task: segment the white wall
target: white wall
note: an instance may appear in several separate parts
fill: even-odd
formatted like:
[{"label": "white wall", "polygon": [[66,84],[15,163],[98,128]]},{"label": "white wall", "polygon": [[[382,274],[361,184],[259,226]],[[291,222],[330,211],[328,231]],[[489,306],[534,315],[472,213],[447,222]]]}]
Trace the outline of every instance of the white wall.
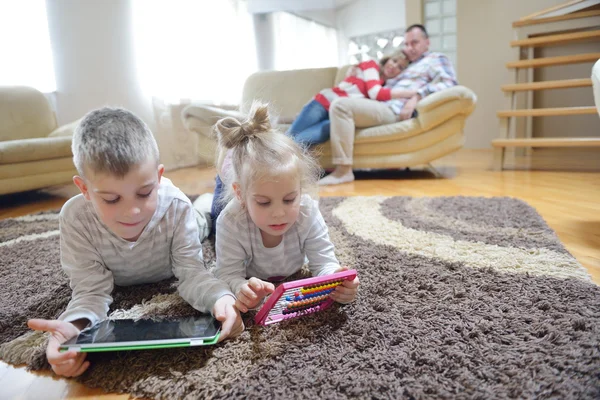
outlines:
[{"label": "white wall", "polygon": [[360,0],[336,10],[336,25],[343,35],[348,38],[356,36],[403,28],[406,26],[405,0]]},{"label": "white wall", "polygon": [[134,112],[154,129],[150,100],[142,95],[137,79],[134,55],[130,4],[130,0],[46,0],[48,22],[53,54],[57,88],[57,111],[59,123],[66,123],[79,118],[92,109],[107,105],[122,106]]},{"label": "white wall", "polygon": [[343,7],[336,9],[336,26],[338,30],[338,39],[339,65],[343,65],[348,64],[348,53],[349,38],[357,36],[398,29],[402,29],[406,27],[406,13],[405,0],[359,0]]},{"label": "white wall", "polygon": [[292,14],[308,19],[329,27],[336,28],[336,12],[332,8],[327,10],[311,10],[293,11]]}]

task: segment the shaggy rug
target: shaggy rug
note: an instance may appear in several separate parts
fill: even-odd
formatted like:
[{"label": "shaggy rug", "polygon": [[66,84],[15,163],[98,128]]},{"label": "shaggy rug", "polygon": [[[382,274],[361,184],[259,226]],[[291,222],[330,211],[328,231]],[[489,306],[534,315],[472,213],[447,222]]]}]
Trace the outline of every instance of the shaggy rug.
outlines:
[{"label": "shaggy rug", "polygon": [[[78,380],[88,386],[150,398],[336,398],[459,398],[480,399],[503,398],[550,398],[565,399],[600,398],[600,288],[592,283],[586,271],[565,249],[535,210],[517,199],[453,197],[437,198],[377,197],[354,197],[346,198],[321,198],[320,204],[340,261],[358,270],[361,283],[359,296],[355,304],[333,307],[325,312],[266,327],[254,326],[250,315],[246,317],[247,330],[238,338],[212,347],[89,354],[93,366]],[[27,330],[26,321],[30,317],[56,318],[66,306],[71,292],[60,267],[57,213],[44,213],[0,221],[0,358],[12,364],[27,364],[34,369],[48,368],[43,352],[46,336]],[[176,295],[175,282],[171,281],[115,290],[112,316],[124,317],[181,316],[195,312]],[[204,248],[207,264],[214,265],[213,242],[207,239]]]}]

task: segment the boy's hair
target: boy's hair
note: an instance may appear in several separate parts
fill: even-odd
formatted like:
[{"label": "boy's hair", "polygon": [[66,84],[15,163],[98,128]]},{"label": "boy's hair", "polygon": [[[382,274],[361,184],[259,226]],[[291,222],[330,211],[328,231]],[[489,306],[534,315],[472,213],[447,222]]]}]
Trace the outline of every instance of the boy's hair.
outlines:
[{"label": "boy's hair", "polygon": [[[219,120],[216,124],[215,128],[220,148],[217,167],[225,188],[222,198],[216,200],[225,203],[234,197],[232,183],[238,182],[243,196],[252,183],[271,179],[285,172],[296,171],[302,192],[316,196],[317,190],[317,182],[320,176],[320,167],[307,150],[287,135],[272,128],[269,118],[267,105],[254,102],[246,120],[242,122],[230,117]],[[229,150],[231,150],[231,168],[223,172],[223,162]]]},{"label": "boy's hair", "polygon": [[386,54],[380,59],[379,64],[382,68],[388,60],[392,58],[400,58],[405,60],[408,58],[407,57],[402,50],[397,50],[397,51],[387,54]]},{"label": "boy's hair", "polygon": [[131,168],[149,160],[154,161],[158,164],[159,154],[157,143],[147,125],[139,118],[128,110],[121,108],[104,107],[87,113],[74,131],[72,143],[73,161],[80,175],[84,176],[84,172],[107,173],[119,177],[125,176]]},{"label": "boy's hair", "polygon": [[429,37],[428,33],[424,25],[420,24],[414,24],[410,26],[405,30],[405,33],[407,33],[413,29],[419,29],[423,34],[426,39]]}]

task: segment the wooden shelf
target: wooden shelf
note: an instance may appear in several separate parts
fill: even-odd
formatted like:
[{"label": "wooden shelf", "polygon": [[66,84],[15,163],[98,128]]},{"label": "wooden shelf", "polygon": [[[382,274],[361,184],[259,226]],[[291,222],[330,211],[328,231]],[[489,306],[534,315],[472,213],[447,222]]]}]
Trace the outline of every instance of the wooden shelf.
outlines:
[{"label": "wooden shelf", "polygon": [[586,31],[560,34],[548,35],[525,39],[512,41],[510,43],[511,47],[539,47],[557,45],[570,42],[599,39],[600,37],[600,30],[596,30],[592,31]]},{"label": "wooden shelf", "polygon": [[575,79],[563,80],[547,81],[504,85],[500,88],[505,92],[522,91],[536,90],[555,89],[570,88],[585,87],[592,87],[592,82],[590,78],[586,78],[584,79]]},{"label": "wooden shelf", "polygon": [[513,22],[512,26],[515,28],[525,26],[540,24],[576,19],[581,18],[600,16],[600,10],[593,10],[589,11],[578,12],[574,13],[565,15],[546,18],[534,19],[522,20]]},{"label": "wooden shelf", "polygon": [[596,107],[591,106],[589,107],[575,107],[553,108],[527,109],[497,111],[497,115],[499,118],[514,117],[526,117],[530,116],[534,117],[545,116],[559,116],[570,115],[593,114],[597,113]]},{"label": "wooden shelf", "polygon": [[535,68],[551,66],[564,65],[588,62],[594,62],[600,59],[600,53],[586,53],[584,54],[550,57],[533,59],[510,62],[506,64],[506,68]]},{"label": "wooden shelf", "polygon": [[587,138],[574,138],[541,138],[519,139],[495,139],[491,142],[493,147],[600,147],[600,138],[593,137]]}]

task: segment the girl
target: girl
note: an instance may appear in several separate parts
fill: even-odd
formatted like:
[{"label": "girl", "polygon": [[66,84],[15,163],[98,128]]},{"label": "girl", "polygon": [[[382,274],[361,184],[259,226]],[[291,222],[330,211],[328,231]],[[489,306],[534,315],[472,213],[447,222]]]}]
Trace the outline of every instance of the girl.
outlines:
[{"label": "girl", "polygon": [[383,57],[378,65],[374,60],[366,61],[350,68],[347,77],[337,87],[324,89],[315,96],[301,111],[288,130],[288,135],[292,136],[297,142],[310,146],[328,141],[330,136],[329,107],[334,99],[340,97],[367,98],[379,101],[386,101],[398,98],[409,98],[415,95],[415,91],[399,89],[392,89],[382,87],[386,80],[397,76],[408,66],[408,61],[402,50],[391,55]]},{"label": "girl", "polygon": [[[311,190],[315,190],[319,174],[319,167],[303,148],[286,135],[270,128],[267,106],[254,103],[247,120],[242,123],[233,118],[225,118],[216,123],[216,128],[220,150],[217,166],[224,182],[225,200],[231,199],[216,221],[216,263],[215,275],[229,284],[237,298],[236,306],[242,313],[258,306],[267,294],[272,293],[274,289],[273,281],[279,281],[299,271],[307,258],[312,275],[324,275],[348,269],[340,265],[334,254],[334,247],[329,239],[327,227],[319,210],[317,202],[310,195]],[[330,296],[341,304],[355,300],[359,283],[358,279],[340,286]],[[227,153],[227,163],[222,162]]]}]

